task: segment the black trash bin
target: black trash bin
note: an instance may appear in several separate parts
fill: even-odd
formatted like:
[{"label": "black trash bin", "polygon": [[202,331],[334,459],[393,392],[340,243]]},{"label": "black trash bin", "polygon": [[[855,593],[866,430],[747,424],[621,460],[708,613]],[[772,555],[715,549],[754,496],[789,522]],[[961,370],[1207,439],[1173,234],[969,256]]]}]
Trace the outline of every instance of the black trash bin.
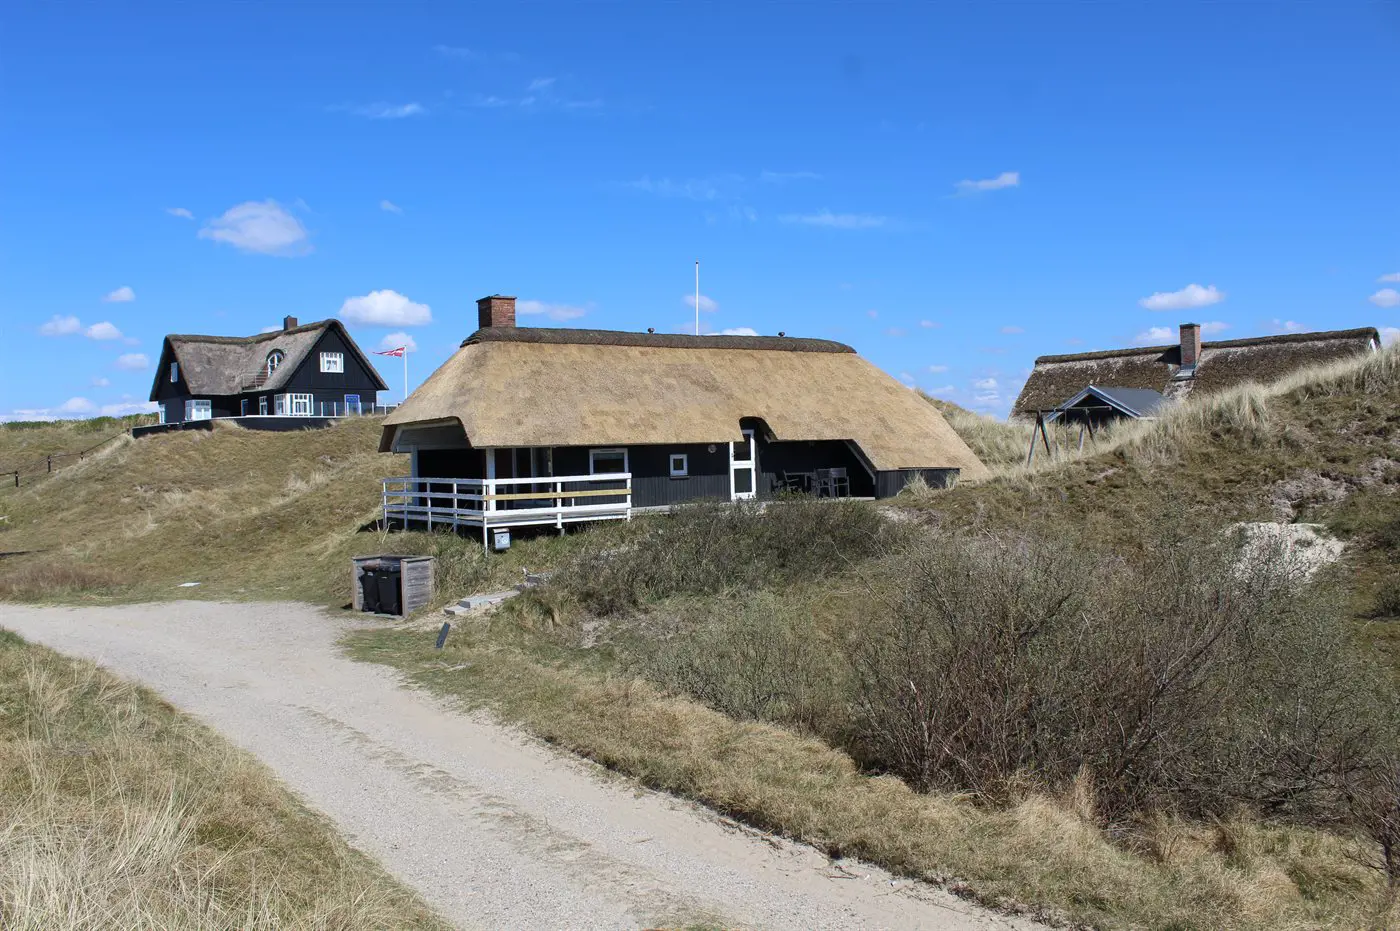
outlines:
[{"label": "black trash bin", "polygon": [[361,591],[362,595],[361,604],[361,609],[366,612],[375,613],[381,613],[380,602],[380,582],[381,570],[376,568],[364,568],[360,577]]},{"label": "black trash bin", "polygon": [[401,569],[397,565],[381,567],[376,573],[378,594],[378,613],[397,615],[402,615],[401,584]]}]

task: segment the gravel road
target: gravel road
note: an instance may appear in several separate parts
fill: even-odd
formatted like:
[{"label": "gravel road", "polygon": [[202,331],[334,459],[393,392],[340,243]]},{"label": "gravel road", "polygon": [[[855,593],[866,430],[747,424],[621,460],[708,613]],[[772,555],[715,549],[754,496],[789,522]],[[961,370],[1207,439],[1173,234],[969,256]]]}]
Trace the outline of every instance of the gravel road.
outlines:
[{"label": "gravel road", "polygon": [[458,714],[424,693],[404,688],[392,670],[345,659],[335,644],[349,623],[306,605],[185,602],[110,608],[37,608],[0,604],[0,625],[63,652],[95,660],[121,676],[143,682],[265,761],[307,802],[327,814],[354,845],[373,856],[457,926],[503,928],[629,928],[696,924],[783,929],[852,928],[992,929],[1036,927],[980,910],[947,894],[854,861],[833,862],[813,849],[742,830],[700,807],[638,786],[478,715]]}]

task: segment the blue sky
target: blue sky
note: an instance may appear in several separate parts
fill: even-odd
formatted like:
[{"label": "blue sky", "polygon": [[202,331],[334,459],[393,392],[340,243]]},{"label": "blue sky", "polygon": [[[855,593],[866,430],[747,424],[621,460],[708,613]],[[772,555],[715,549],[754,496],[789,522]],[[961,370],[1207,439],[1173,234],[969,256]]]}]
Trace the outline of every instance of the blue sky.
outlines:
[{"label": "blue sky", "polygon": [[[252,334],[292,313],[305,321],[341,314],[367,350],[411,338],[414,383],[440,364],[475,326],[475,298],[494,292],[519,295],[526,324],[673,331],[692,325],[693,261],[701,260],[704,328],[839,338],[897,377],[979,410],[1004,416],[1035,355],[1149,342],[1188,319],[1210,324],[1216,338],[1365,325],[1400,327],[1400,81],[1400,6],[1379,4],[689,4],[14,4],[0,13],[0,323],[9,353],[0,374],[0,416],[116,412],[144,402],[165,332]],[[402,384],[397,359],[381,366],[391,387]]]}]

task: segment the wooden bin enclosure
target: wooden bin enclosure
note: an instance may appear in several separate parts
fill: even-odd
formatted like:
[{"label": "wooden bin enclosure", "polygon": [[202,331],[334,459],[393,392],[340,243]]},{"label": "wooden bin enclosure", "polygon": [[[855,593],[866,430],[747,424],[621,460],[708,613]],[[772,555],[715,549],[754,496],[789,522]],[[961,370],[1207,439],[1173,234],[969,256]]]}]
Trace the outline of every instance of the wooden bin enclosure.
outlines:
[{"label": "wooden bin enclosure", "polygon": [[401,615],[405,616],[426,605],[432,600],[434,589],[435,557],[426,556],[381,554],[352,558],[352,593],[353,607],[356,612],[365,610],[362,584],[361,580],[366,569],[398,569],[400,578]]}]

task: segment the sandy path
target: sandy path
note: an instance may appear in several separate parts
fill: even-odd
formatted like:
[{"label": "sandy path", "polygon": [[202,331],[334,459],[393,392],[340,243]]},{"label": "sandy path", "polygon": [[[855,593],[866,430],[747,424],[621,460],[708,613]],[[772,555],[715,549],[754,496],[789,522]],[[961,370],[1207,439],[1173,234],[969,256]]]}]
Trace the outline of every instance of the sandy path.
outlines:
[{"label": "sandy path", "polygon": [[111,608],[34,608],[0,604],[0,625],[71,655],[87,657],[123,676],[145,683],[264,760],[304,799],[331,817],[353,844],[379,860],[450,920],[464,927],[559,928],[622,928],[701,923],[782,929],[849,928],[977,929],[1031,927],[981,911],[959,899],[850,861],[836,865],[810,847],[764,839],[728,826],[700,807],[628,783],[481,717],[456,714],[425,694],[403,688],[389,669],[347,660],[335,646],[346,624],[305,605],[180,603]]}]

